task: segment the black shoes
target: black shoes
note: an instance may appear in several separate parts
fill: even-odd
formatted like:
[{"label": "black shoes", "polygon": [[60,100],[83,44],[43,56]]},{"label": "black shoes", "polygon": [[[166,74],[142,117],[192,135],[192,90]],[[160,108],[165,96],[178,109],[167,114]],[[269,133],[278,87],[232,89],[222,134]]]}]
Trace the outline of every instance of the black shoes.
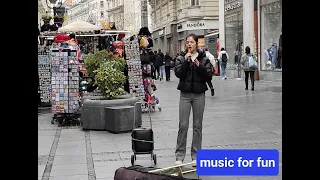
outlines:
[{"label": "black shoes", "polygon": [[[254,91],[254,87],[252,87],[251,90]],[[245,90],[248,90],[248,87],[246,87]]]},{"label": "black shoes", "polygon": [[215,94],[213,87],[211,90],[211,96],[214,96]]}]

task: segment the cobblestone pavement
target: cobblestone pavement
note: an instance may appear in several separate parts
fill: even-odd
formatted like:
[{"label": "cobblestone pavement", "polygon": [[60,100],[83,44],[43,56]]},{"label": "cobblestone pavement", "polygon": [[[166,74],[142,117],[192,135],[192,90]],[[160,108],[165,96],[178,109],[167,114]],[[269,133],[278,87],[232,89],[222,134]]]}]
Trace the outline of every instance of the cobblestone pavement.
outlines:
[{"label": "cobblestone pavement", "polygon": [[[231,79],[223,80],[216,76],[213,81],[216,95],[212,98],[208,90],[206,94],[206,105],[203,124],[203,148],[277,148],[280,152],[280,172],[278,177],[199,177],[204,180],[215,179],[246,180],[261,180],[282,179],[282,84],[280,83],[257,81],[255,87],[255,91],[244,91],[244,81]],[[88,131],[84,132],[80,127],[58,127],[57,124],[50,124],[52,114],[40,114],[38,120],[38,172],[39,180],[112,180],[116,169],[122,166],[130,166],[130,156],[132,155],[130,133],[114,134],[104,131]],[[162,81],[157,81],[158,90],[157,92],[162,108],[161,112],[152,113],[153,126],[155,137],[155,151],[158,161],[157,167],[165,167],[173,165],[175,160],[174,153],[178,128],[178,112],[179,92],[176,88],[178,82],[178,78],[172,77],[172,81],[168,82]],[[145,166],[153,166],[149,155],[139,155],[135,163]],[[190,155],[191,137],[192,137],[191,120],[188,137],[188,147],[186,161],[191,161]],[[149,126],[148,115],[143,113],[143,126]]]}]

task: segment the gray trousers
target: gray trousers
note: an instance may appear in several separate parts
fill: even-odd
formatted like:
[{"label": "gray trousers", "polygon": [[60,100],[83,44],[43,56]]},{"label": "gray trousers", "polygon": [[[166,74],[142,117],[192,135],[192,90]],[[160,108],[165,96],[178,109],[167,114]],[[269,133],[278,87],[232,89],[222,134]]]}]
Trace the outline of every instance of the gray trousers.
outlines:
[{"label": "gray trousers", "polygon": [[201,149],[202,141],[202,126],[203,116],[205,104],[205,93],[198,94],[181,92],[180,94],[179,111],[179,129],[177,139],[177,144],[175,153],[176,159],[177,160],[179,160],[183,161],[185,157],[186,153],[186,149],[187,137],[189,125],[189,120],[191,108],[192,106],[193,116],[193,136],[191,148],[191,156],[192,160],[196,160],[196,150]]}]

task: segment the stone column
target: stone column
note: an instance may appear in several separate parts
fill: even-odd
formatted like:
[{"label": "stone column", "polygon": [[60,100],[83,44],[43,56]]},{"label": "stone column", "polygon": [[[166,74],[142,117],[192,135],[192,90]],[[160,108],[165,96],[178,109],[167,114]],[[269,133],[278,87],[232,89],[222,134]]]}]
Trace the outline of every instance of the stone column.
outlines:
[{"label": "stone column", "polygon": [[147,0],[141,0],[141,7],[140,5],[141,11],[141,27],[148,27],[148,6],[147,6],[148,4]]},{"label": "stone column", "polygon": [[252,54],[254,51],[254,0],[245,0],[243,4],[243,30],[244,48],[247,46],[249,46],[251,50]]},{"label": "stone column", "polygon": [[219,0],[219,33],[220,47],[226,47],[225,40],[225,14],[224,1],[226,0]]}]

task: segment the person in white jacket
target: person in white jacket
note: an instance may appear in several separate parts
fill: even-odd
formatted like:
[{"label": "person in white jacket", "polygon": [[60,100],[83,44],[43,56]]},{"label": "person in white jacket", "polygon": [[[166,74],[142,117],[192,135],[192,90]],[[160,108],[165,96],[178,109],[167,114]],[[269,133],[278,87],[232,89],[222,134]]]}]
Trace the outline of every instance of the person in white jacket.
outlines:
[{"label": "person in white jacket", "polygon": [[[205,50],[206,55],[209,59],[213,69],[213,73],[214,71],[215,66],[216,62],[215,64],[215,59],[213,55],[208,51],[208,48],[203,49]],[[207,82],[207,83],[211,91],[211,96],[215,96],[213,95],[215,94],[212,82],[212,79]]]},{"label": "person in white jacket", "polygon": [[226,52],[224,48],[221,48],[221,50],[218,56],[218,60],[220,61],[221,69],[221,73],[222,79],[226,79],[225,80],[227,79],[226,74],[226,70],[227,62],[229,59],[228,53]]}]

